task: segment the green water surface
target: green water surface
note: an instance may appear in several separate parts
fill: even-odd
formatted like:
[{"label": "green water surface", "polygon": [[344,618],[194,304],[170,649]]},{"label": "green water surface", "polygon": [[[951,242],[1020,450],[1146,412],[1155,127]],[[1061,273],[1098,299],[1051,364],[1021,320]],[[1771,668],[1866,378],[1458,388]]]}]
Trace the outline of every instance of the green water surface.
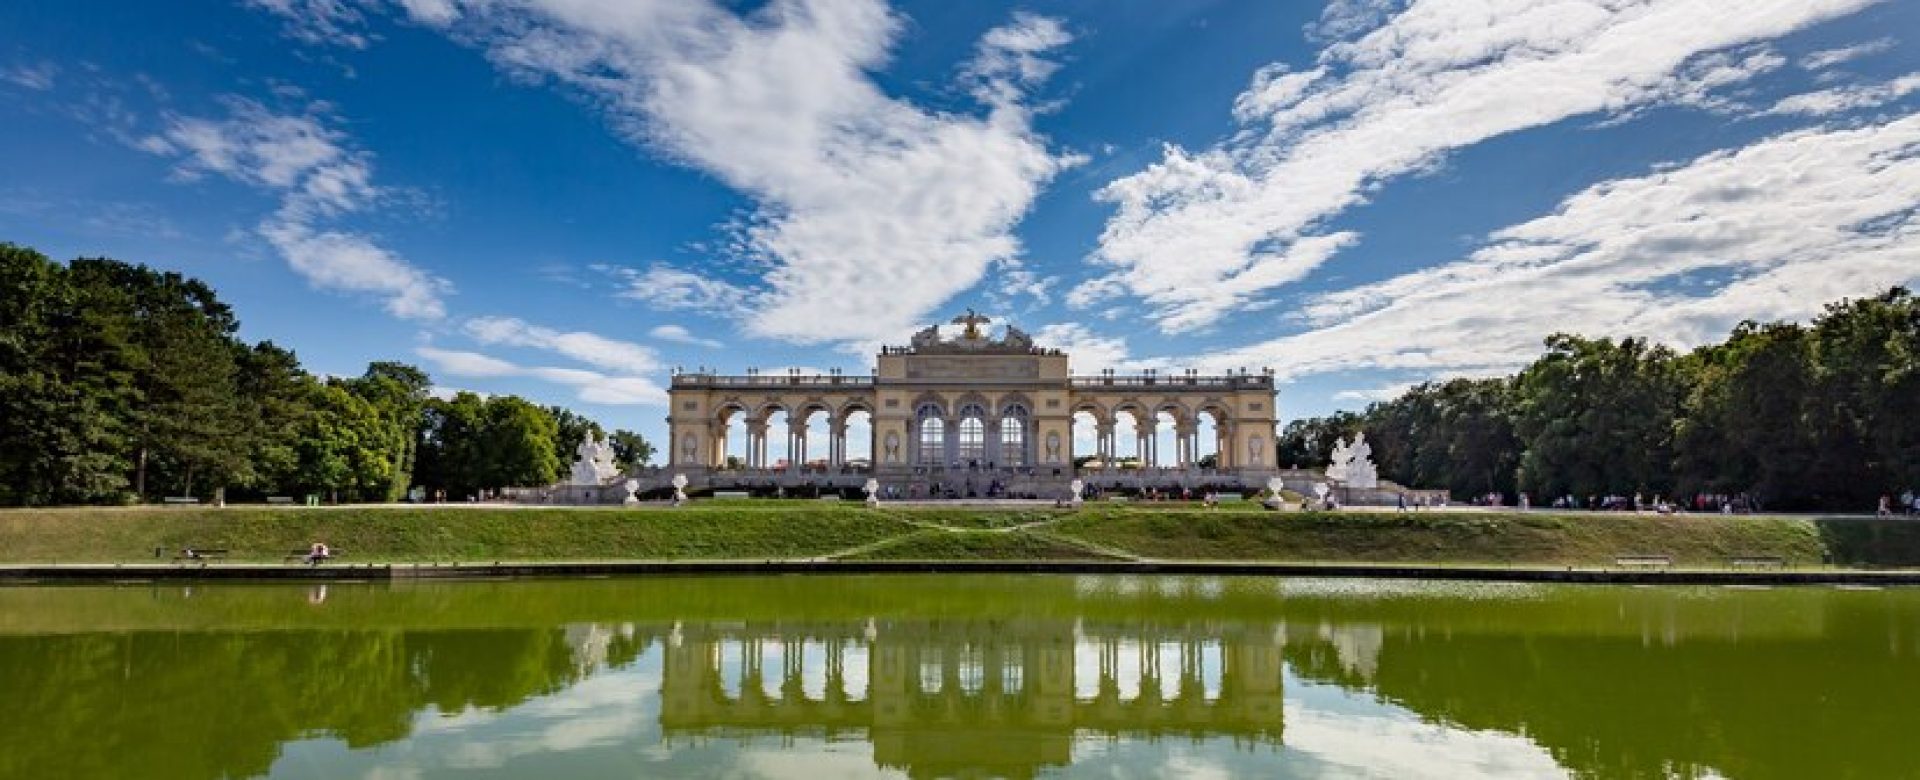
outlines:
[{"label": "green water surface", "polygon": [[1168,577],[894,575],[258,585],[128,583],[105,587],[0,587],[0,778],[414,778],[735,777],[1589,777],[1920,778],[1920,590],[1661,588]]}]

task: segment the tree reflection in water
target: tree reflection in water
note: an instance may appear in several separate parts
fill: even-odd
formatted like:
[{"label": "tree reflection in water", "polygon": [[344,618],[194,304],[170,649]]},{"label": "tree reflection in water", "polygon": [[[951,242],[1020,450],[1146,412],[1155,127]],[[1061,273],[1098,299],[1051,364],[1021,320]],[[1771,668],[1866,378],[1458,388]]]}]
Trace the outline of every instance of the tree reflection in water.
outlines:
[{"label": "tree reflection in water", "polygon": [[[1093,768],[1101,754],[1160,757],[1194,749],[1248,774],[1371,759],[1335,753],[1323,729],[1389,711],[1449,733],[1487,732],[1582,776],[1895,777],[1911,770],[1900,713],[1920,696],[1920,593],[1470,586],[1239,579],[953,577],[715,578],[331,587],[325,598],[282,586],[0,589],[0,777],[209,778],[321,774],[396,758],[427,775],[459,768],[424,747],[430,739],[471,747],[522,726],[578,723],[619,707],[648,715],[604,723],[596,738],[510,750],[522,771],[552,771],[599,748],[670,774],[709,771],[749,745],[868,745],[867,767],[922,777],[1008,776]],[[1300,700],[1302,683],[1350,693],[1330,707]],[[316,744],[346,747],[316,767]],[[1365,752],[1409,747],[1376,741]]]}]

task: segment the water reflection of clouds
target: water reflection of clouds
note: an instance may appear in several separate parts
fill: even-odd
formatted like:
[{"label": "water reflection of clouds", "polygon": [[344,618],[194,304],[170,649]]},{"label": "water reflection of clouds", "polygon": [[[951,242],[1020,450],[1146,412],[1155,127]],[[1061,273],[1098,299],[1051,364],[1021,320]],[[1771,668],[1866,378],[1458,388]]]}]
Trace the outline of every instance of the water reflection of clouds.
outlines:
[{"label": "water reflection of clouds", "polygon": [[1227,780],[1235,778],[1460,778],[1464,777],[1559,778],[1570,776],[1546,750],[1524,738],[1500,732],[1461,729],[1423,721],[1416,713],[1335,686],[1304,682],[1289,673],[1285,745],[1249,745],[1221,737],[1199,741],[1116,739],[1100,734],[1081,734],[1075,741],[1072,765],[1060,774],[1072,777],[1097,777],[1119,779],[1171,777]]},{"label": "water reflection of clouds", "polygon": [[[426,780],[461,773],[524,775],[528,769],[557,776],[614,773],[643,776],[729,776],[729,778],[902,777],[899,746],[875,752],[888,726],[874,720],[853,733],[728,724],[724,713],[709,726],[668,728],[662,704],[676,651],[712,660],[714,693],[736,698],[757,682],[761,690],[748,698],[785,707],[784,686],[798,688],[795,705],[818,706],[828,688],[833,648],[841,654],[837,675],[845,703],[866,702],[871,696],[869,671],[882,650],[912,660],[907,672],[926,696],[969,699],[995,690],[1034,691],[1023,684],[1025,673],[968,676],[984,644],[964,630],[950,639],[924,625],[889,626],[872,640],[829,645],[797,636],[784,642],[730,627],[713,635],[692,624],[674,647],[650,642],[631,664],[609,669],[602,632],[570,632],[584,678],[505,710],[428,711],[416,717],[410,738],[368,750],[326,749],[326,761],[305,763],[338,768],[358,764],[358,771],[327,772],[366,780]],[[1361,640],[1379,632],[1369,625],[1301,625],[1241,631],[1224,640],[1215,625],[1205,635],[1157,627],[1140,636],[1112,624],[1030,626],[1026,630],[1066,641],[1068,706],[1091,710],[1142,700],[1171,714],[1177,701],[1222,706],[1230,653],[1239,653],[1243,674],[1262,667],[1276,679],[1271,715],[1162,732],[1142,724],[1119,732],[1083,727],[1029,738],[1060,740],[1060,758],[1039,763],[1064,777],[1559,777],[1566,774],[1547,752],[1525,738],[1425,722],[1412,712],[1349,687],[1306,681],[1285,664],[1246,667],[1252,653],[1304,640],[1330,650],[1335,664],[1370,679],[1377,643]],[[1041,645],[1013,634],[986,641],[1016,666]],[[299,761],[282,761],[275,775],[301,777]],[[288,757],[321,749],[312,743],[288,745]]]}]

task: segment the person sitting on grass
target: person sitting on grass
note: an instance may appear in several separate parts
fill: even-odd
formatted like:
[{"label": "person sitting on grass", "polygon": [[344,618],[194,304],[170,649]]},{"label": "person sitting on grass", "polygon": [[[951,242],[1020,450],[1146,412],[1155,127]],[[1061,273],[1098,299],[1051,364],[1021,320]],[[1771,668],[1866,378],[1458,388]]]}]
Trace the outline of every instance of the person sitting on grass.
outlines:
[{"label": "person sitting on grass", "polygon": [[317,542],[312,543],[306,559],[307,565],[314,566],[330,558],[331,554],[330,550],[324,542]]}]

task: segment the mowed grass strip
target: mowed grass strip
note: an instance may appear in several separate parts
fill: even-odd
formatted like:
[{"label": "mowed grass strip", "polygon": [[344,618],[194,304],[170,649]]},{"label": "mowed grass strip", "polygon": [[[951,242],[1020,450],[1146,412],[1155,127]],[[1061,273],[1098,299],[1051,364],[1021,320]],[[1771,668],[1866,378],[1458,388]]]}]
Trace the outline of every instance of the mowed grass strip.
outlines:
[{"label": "mowed grass strip", "polygon": [[156,547],[166,559],[185,546],[229,549],[234,561],[276,561],[289,552],[321,540],[345,553],[342,561],[495,561],[637,559],[734,559],[814,557],[902,535],[917,529],[895,516],[852,507],[789,504],[768,510],[722,505],[657,510],[430,507],[264,508],[255,507],[14,510],[0,512],[0,563],[89,562],[153,562]]},{"label": "mowed grass strip", "polygon": [[1202,510],[1139,511],[1100,508],[1078,513],[1051,526],[1053,533],[1154,559],[1566,565],[1607,566],[1620,554],[1670,555],[1678,565],[1726,566],[1733,557],[1774,556],[1796,565],[1821,563],[1825,549],[1814,520],[1795,518],[1704,515],[1678,516],[1605,514],[1394,512],[1319,513],[1315,512],[1209,512]]}]

